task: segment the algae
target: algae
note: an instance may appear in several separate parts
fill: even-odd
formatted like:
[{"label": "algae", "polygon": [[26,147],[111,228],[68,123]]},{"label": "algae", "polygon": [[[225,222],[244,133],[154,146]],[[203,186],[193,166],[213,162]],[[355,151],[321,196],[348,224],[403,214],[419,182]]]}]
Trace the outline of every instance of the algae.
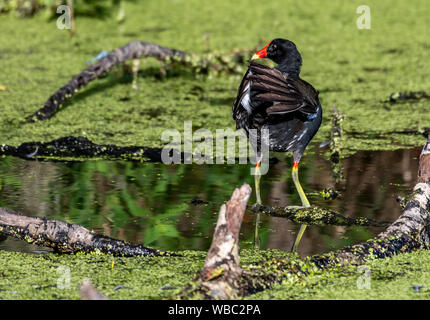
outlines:
[{"label": "algae", "polygon": [[[378,259],[368,262],[364,265],[358,267],[352,265],[322,273],[317,273],[308,277],[302,281],[291,283],[286,282],[276,285],[270,290],[247,297],[247,299],[287,299],[336,300],[340,299],[371,300],[380,299],[384,300],[429,299],[430,295],[430,253],[425,251],[397,255],[391,258],[382,260]],[[414,286],[425,286],[419,290],[415,290]]]},{"label": "algae", "polygon": [[[187,283],[193,279],[202,266],[206,253],[201,251],[180,251],[182,257],[166,258],[159,257],[149,258],[123,258],[104,255],[76,255],[34,254],[0,251],[0,258],[2,264],[0,282],[0,299],[79,299],[78,289],[84,277],[89,278],[98,290],[112,299],[164,299],[172,297]],[[351,266],[331,269],[323,272],[309,272],[306,278],[285,280],[271,289],[248,296],[244,299],[408,299],[430,299],[430,253],[424,251],[398,255],[386,260],[375,259],[365,264],[368,270],[370,287],[366,288],[360,285],[363,281],[363,267]],[[284,258],[289,254],[279,250],[241,250],[241,264],[258,264],[270,259]],[[66,266],[70,272],[70,287],[65,287],[61,277]],[[415,286],[424,286],[415,291]]]},{"label": "algae", "polygon": [[[137,145],[159,147],[163,145],[160,138],[164,129],[173,128],[183,132],[183,121],[192,121],[194,129],[206,128],[212,131],[218,128],[235,128],[231,115],[231,108],[241,76],[210,75],[197,77],[186,70],[167,73],[165,77],[144,70],[165,67],[152,59],[142,60],[138,81],[139,91],[132,90],[132,75],[114,71],[104,78],[96,81],[80,92],[49,121],[30,124],[23,122],[24,118],[39,108],[52,93],[85,67],[85,62],[102,50],[111,50],[133,40],[143,40],[199,54],[208,51],[227,54],[238,48],[258,48],[273,37],[286,37],[296,42],[303,56],[302,76],[319,90],[323,106],[327,111],[334,104],[346,117],[344,124],[344,156],[360,150],[382,150],[421,145],[422,139],[418,136],[388,133],[408,129],[418,130],[429,125],[430,116],[426,109],[429,100],[423,99],[418,101],[387,105],[386,101],[392,93],[409,91],[430,93],[428,40],[427,33],[429,6],[425,1],[398,2],[394,5],[389,1],[379,1],[371,5],[372,23],[370,30],[359,30],[356,26],[358,2],[314,1],[304,6],[291,0],[267,4],[256,1],[219,1],[204,6],[200,0],[187,1],[147,1],[143,3],[124,3],[127,19],[120,25],[113,19],[100,20],[77,16],[77,35],[70,40],[68,32],[57,29],[54,21],[46,21],[42,14],[30,19],[20,19],[12,15],[1,15],[0,84],[7,89],[0,92],[0,103],[3,112],[0,121],[0,144],[18,145],[24,142],[35,141],[45,142],[67,136],[84,136],[98,144]],[[328,139],[330,129],[329,112],[325,112],[323,125],[315,139],[318,143]],[[347,132],[366,132],[368,136],[352,137]]]}]

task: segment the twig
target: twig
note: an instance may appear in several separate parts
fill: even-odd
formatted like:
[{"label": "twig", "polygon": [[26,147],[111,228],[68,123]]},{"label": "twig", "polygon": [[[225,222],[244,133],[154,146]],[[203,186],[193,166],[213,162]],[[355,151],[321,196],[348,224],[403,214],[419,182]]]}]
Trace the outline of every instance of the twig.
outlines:
[{"label": "twig", "polygon": [[84,300],[110,300],[106,296],[102,294],[94,287],[89,279],[85,278],[82,283],[80,290],[81,299]]},{"label": "twig", "polygon": [[346,116],[341,114],[337,108],[334,105],[332,108],[332,127],[330,141],[330,159],[332,166],[332,173],[335,180],[335,183],[339,183],[344,181],[343,171],[341,161],[341,152],[342,148],[341,144],[342,130],[341,124]]}]

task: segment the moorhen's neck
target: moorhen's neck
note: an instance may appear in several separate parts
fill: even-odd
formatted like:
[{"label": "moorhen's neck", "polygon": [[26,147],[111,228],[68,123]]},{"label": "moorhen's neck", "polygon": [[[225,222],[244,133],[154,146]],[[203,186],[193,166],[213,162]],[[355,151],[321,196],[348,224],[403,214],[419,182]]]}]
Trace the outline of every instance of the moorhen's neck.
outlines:
[{"label": "moorhen's neck", "polygon": [[275,68],[284,73],[288,73],[290,75],[298,78],[299,76],[302,63],[302,59],[300,54],[297,52],[296,54],[292,55],[290,55],[280,62],[278,64]]}]

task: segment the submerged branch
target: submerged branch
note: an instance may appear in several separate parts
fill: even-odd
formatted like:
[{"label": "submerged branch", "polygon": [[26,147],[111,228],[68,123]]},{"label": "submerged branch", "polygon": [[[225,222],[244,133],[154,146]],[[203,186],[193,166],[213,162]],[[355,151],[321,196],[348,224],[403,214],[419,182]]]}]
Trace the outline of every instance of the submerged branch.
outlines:
[{"label": "submerged branch", "polygon": [[53,248],[56,252],[63,253],[74,253],[83,252],[88,253],[96,251],[117,256],[169,256],[169,253],[148,248],[141,245],[135,245],[125,241],[115,239],[92,232],[80,225],[72,224],[57,220],[42,218],[25,216],[4,208],[0,208],[0,234],[10,236],[37,245]]},{"label": "submerged branch", "polygon": [[255,205],[251,207],[253,212],[259,212],[269,216],[286,218],[299,224],[314,225],[324,226],[325,225],[348,226],[366,226],[385,227],[391,224],[388,222],[379,222],[369,218],[362,217],[352,218],[344,216],[334,211],[316,206],[306,207],[283,207],[257,206]]},{"label": "submerged branch", "polygon": [[[391,222],[380,222],[369,218],[363,217],[350,218],[332,210],[316,206],[306,207],[295,207],[291,206],[283,207],[274,207],[263,205],[256,204],[252,205],[247,205],[247,209],[252,213],[261,213],[268,216],[286,218],[296,223],[301,224],[320,226],[328,225],[343,226],[362,226],[385,227],[389,226]],[[193,199],[191,203],[195,205],[208,204],[209,202],[197,199]]]}]

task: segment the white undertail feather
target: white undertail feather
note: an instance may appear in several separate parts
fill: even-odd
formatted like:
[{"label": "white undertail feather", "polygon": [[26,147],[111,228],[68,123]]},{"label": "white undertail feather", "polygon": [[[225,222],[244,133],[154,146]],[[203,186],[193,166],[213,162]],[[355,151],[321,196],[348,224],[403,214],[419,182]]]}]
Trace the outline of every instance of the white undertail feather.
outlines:
[{"label": "white undertail feather", "polygon": [[246,93],[243,96],[241,101],[240,102],[242,105],[246,110],[248,114],[251,114],[252,112],[252,107],[250,101],[250,83],[248,83],[245,88]]},{"label": "white undertail feather", "polygon": [[421,155],[430,154],[430,138],[429,138],[426,143],[422,150]]}]

